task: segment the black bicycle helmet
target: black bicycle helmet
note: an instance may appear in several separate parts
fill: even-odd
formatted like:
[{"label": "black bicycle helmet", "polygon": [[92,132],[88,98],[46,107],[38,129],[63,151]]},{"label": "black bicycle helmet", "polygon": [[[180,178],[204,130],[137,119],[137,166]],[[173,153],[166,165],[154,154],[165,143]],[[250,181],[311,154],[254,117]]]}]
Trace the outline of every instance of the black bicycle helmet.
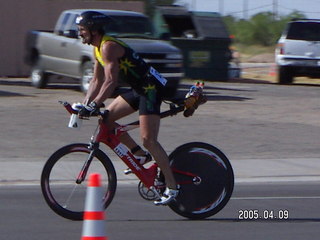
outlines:
[{"label": "black bicycle helmet", "polygon": [[110,18],[104,14],[96,11],[85,11],[79,16],[78,16],[76,20],[76,24],[79,25],[87,27],[90,31],[99,31],[103,30],[110,20]]}]

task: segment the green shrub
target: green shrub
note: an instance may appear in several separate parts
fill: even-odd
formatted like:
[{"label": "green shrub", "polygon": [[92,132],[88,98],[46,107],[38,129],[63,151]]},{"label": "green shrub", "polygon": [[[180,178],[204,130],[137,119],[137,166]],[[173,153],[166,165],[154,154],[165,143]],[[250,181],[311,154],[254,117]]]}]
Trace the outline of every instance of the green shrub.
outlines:
[{"label": "green shrub", "polygon": [[228,28],[230,34],[234,36],[234,42],[238,44],[251,45],[271,46],[275,44],[279,38],[286,25],[291,19],[296,18],[305,18],[305,16],[298,12],[294,12],[286,16],[282,16],[275,18],[274,14],[270,12],[263,12],[257,14],[253,16],[248,20],[242,19],[238,19],[232,16],[225,16],[224,21]]}]

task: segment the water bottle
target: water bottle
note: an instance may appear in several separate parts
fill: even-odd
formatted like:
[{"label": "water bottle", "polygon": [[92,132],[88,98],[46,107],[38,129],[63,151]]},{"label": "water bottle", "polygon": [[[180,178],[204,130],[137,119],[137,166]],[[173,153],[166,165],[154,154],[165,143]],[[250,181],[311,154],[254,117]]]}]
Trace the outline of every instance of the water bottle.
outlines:
[{"label": "water bottle", "polygon": [[187,117],[192,116],[194,112],[201,103],[203,103],[205,102],[202,102],[203,98],[203,91],[204,83],[199,81],[194,84],[196,85],[191,86],[190,90],[189,91],[186,95],[185,100],[185,107],[184,116]]},{"label": "water bottle", "polygon": [[[70,128],[76,129],[80,129],[82,124],[82,118],[81,120],[77,114],[71,114],[68,126]],[[82,108],[84,106],[80,103],[74,103],[72,106],[72,107],[74,110],[78,110]]]},{"label": "water bottle", "polygon": [[70,128],[76,129],[80,129],[82,124],[82,119],[79,118],[77,114],[71,114],[68,126]]}]

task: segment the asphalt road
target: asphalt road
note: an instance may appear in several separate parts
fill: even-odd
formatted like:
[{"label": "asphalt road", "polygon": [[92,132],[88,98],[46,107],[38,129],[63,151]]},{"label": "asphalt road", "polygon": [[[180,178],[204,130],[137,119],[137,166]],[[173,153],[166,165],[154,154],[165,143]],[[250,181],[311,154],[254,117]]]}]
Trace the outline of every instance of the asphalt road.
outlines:
[{"label": "asphalt road", "polygon": [[[153,239],[158,240],[166,239],[170,240],[183,239],[189,240],[236,239],[242,240],[253,239],[318,239],[319,235],[320,214],[320,193],[319,184],[312,182],[296,183],[251,184],[237,184],[232,198],[227,206],[218,214],[206,220],[196,221],[187,220],[175,214],[168,207],[157,207],[139,197],[135,185],[120,185],[115,198],[106,212],[106,233],[110,240],[138,239],[143,240]],[[30,239],[34,240],[75,239],[80,239],[82,230],[82,222],[75,222],[63,219],[51,212],[42,198],[38,187],[22,186],[1,186],[0,190],[1,202],[0,206],[1,218],[1,223],[0,227],[1,239],[11,240]],[[258,212],[258,219],[251,219],[251,212]]]}]

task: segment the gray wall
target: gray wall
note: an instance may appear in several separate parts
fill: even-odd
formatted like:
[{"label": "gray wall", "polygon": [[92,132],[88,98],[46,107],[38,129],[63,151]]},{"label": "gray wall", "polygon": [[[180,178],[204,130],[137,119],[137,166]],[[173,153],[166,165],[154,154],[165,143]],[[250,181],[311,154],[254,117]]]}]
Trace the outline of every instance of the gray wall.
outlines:
[{"label": "gray wall", "polygon": [[120,1],[92,1],[70,0],[0,0],[0,24],[1,28],[0,45],[1,52],[0,57],[0,76],[28,76],[29,72],[29,67],[24,63],[25,49],[25,37],[28,30],[53,30],[56,21],[61,12],[62,11],[67,9],[82,8],[100,8],[111,9],[128,10],[140,12],[143,12],[144,8],[142,2],[132,1],[128,2]]}]

